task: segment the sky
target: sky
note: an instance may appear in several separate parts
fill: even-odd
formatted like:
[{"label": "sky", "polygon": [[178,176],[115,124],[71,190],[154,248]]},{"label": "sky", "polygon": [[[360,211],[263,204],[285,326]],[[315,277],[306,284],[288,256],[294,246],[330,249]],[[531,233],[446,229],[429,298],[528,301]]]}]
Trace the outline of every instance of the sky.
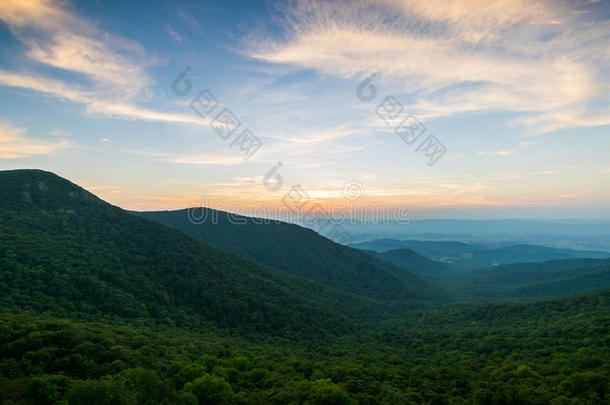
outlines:
[{"label": "sky", "polygon": [[40,168],[67,178],[111,203],[132,210],[177,209],[201,203],[230,211],[269,211],[306,199],[329,211],[364,210],[373,207],[417,213],[417,218],[610,218],[610,3],[606,1],[433,0],[307,1],[147,1],[3,0],[0,6],[0,169]]}]

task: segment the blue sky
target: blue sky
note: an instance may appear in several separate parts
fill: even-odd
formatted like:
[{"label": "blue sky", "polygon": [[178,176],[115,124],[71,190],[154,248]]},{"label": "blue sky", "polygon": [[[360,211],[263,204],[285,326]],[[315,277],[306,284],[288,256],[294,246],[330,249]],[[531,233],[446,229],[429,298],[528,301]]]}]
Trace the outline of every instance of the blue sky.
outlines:
[{"label": "blue sky", "polygon": [[[415,1],[407,0],[264,2],[138,2],[7,0],[0,7],[0,169],[43,168],[73,180],[108,201],[127,209],[172,209],[188,206],[204,197],[218,208],[276,207],[293,186],[299,186],[314,202],[336,202],[335,209],[379,204],[389,208],[407,204],[424,217],[466,218],[531,217],[610,218],[610,7],[607,1]],[[209,125],[225,107],[242,123],[228,139],[221,138]],[[191,101],[205,89],[220,102],[214,111],[202,118],[191,109]],[[235,141],[247,128],[262,146],[246,159]],[[408,145],[394,130],[403,121],[417,124],[418,138]],[[172,81],[189,66],[190,93],[181,95],[172,91]],[[283,187],[263,187],[263,179],[279,161]],[[388,99],[401,103],[402,113],[386,124],[377,112],[388,111]],[[376,95],[370,101],[357,96],[358,86],[371,75]],[[431,134],[441,145],[431,157],[422,149]],[[353,187],[359,192],[355,200],[345,193]]]}]

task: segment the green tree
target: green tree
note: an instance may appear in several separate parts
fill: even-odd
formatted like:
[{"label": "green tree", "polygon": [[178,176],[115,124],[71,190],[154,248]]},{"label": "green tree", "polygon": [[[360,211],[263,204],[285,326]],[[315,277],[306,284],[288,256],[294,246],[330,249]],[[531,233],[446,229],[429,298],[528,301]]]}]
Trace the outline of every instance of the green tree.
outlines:
[{"label": "green tree", "polygon": [[346,391],[338,385],[331,382],[330,379],[316,380],[310,389],[312,389],[312,393],[308,402],[313,405],[348,405],[356,403],[351,400]]},{"label": "green tree", "polygon": [[88,380],[76,382],[66,394],[65,398],[70,405],[133,405],[137,404],[137,396],[135,392],[129,389],[125,381],[119,378],[104,378],[99,380]]},{"label": "green tree", "polygon": [[184,390],[191,392],[196,396],[199,402],[199,405],[220,405],[230,403],[234,395],[232,388],[223,378],[208,374],[206,374],[185,385]]}]

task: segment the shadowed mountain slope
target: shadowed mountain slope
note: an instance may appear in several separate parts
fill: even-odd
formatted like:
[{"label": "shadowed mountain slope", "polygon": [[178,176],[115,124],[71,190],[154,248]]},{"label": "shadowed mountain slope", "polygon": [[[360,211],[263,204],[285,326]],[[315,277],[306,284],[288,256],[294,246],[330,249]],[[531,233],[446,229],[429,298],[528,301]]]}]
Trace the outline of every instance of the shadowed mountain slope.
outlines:
[{"label": "shadowed mountain slope", "polygon": [[[375,258],[365,252],[338,244],[309,229],[296,225],[283,222],[247,217],[206,208],[195,208],[172,211],[139,212],[135,214],[166,224],[211,244],[277,269],[350,292],[376,299],[400,299],[418,297],[426,299],[433,296],[440,297],[440,291],[418,277],[409,270]],[[192,221],[193,217],[201,220]]]},{"label": "shadowed mountain slope", "polygon": [[[323,333],[350,329],[362,319],[370,319],[376,311],[371,301],[267,267],[216,248],[169,227],[132,214],[105,202],[78,186],[51,173],[38,170],[0,171],[0,304],[4,310],[54,314],[59,315],[80,313],[86,316],[105,316],[146,319],[169,324],[238,328],[256,332],[293,333]],[[407,291],[389,288],[397,297],[408,297]]]}]

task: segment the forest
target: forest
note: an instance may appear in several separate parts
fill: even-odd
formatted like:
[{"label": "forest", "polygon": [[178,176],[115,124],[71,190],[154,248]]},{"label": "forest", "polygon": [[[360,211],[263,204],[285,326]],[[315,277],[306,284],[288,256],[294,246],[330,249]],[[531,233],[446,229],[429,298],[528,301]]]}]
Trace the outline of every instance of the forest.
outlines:
[{"label": "forest", "polygon": [[[0,172],[0,398],[2,404],[147,404],[602,404],[610,402],[610,290],[607,283],[608,266],[606,260],[573,260],[524,265],[514,264],[477,272],[476,277],[410,252],[388,256],[342,247],[306,229],[286,224],[269,224],[277,230],[250,225],[241,231],[226,225],[205,232],[153,218],[157,214],[137,215],[106,203],[74,184],[49,172],[24,170]],[[231,232],[235,232],[240,251],[230,248]],[[266,244],[278,232],[284,232],[281,242]],[[333,270],[319,271],[331,262]]]}]

